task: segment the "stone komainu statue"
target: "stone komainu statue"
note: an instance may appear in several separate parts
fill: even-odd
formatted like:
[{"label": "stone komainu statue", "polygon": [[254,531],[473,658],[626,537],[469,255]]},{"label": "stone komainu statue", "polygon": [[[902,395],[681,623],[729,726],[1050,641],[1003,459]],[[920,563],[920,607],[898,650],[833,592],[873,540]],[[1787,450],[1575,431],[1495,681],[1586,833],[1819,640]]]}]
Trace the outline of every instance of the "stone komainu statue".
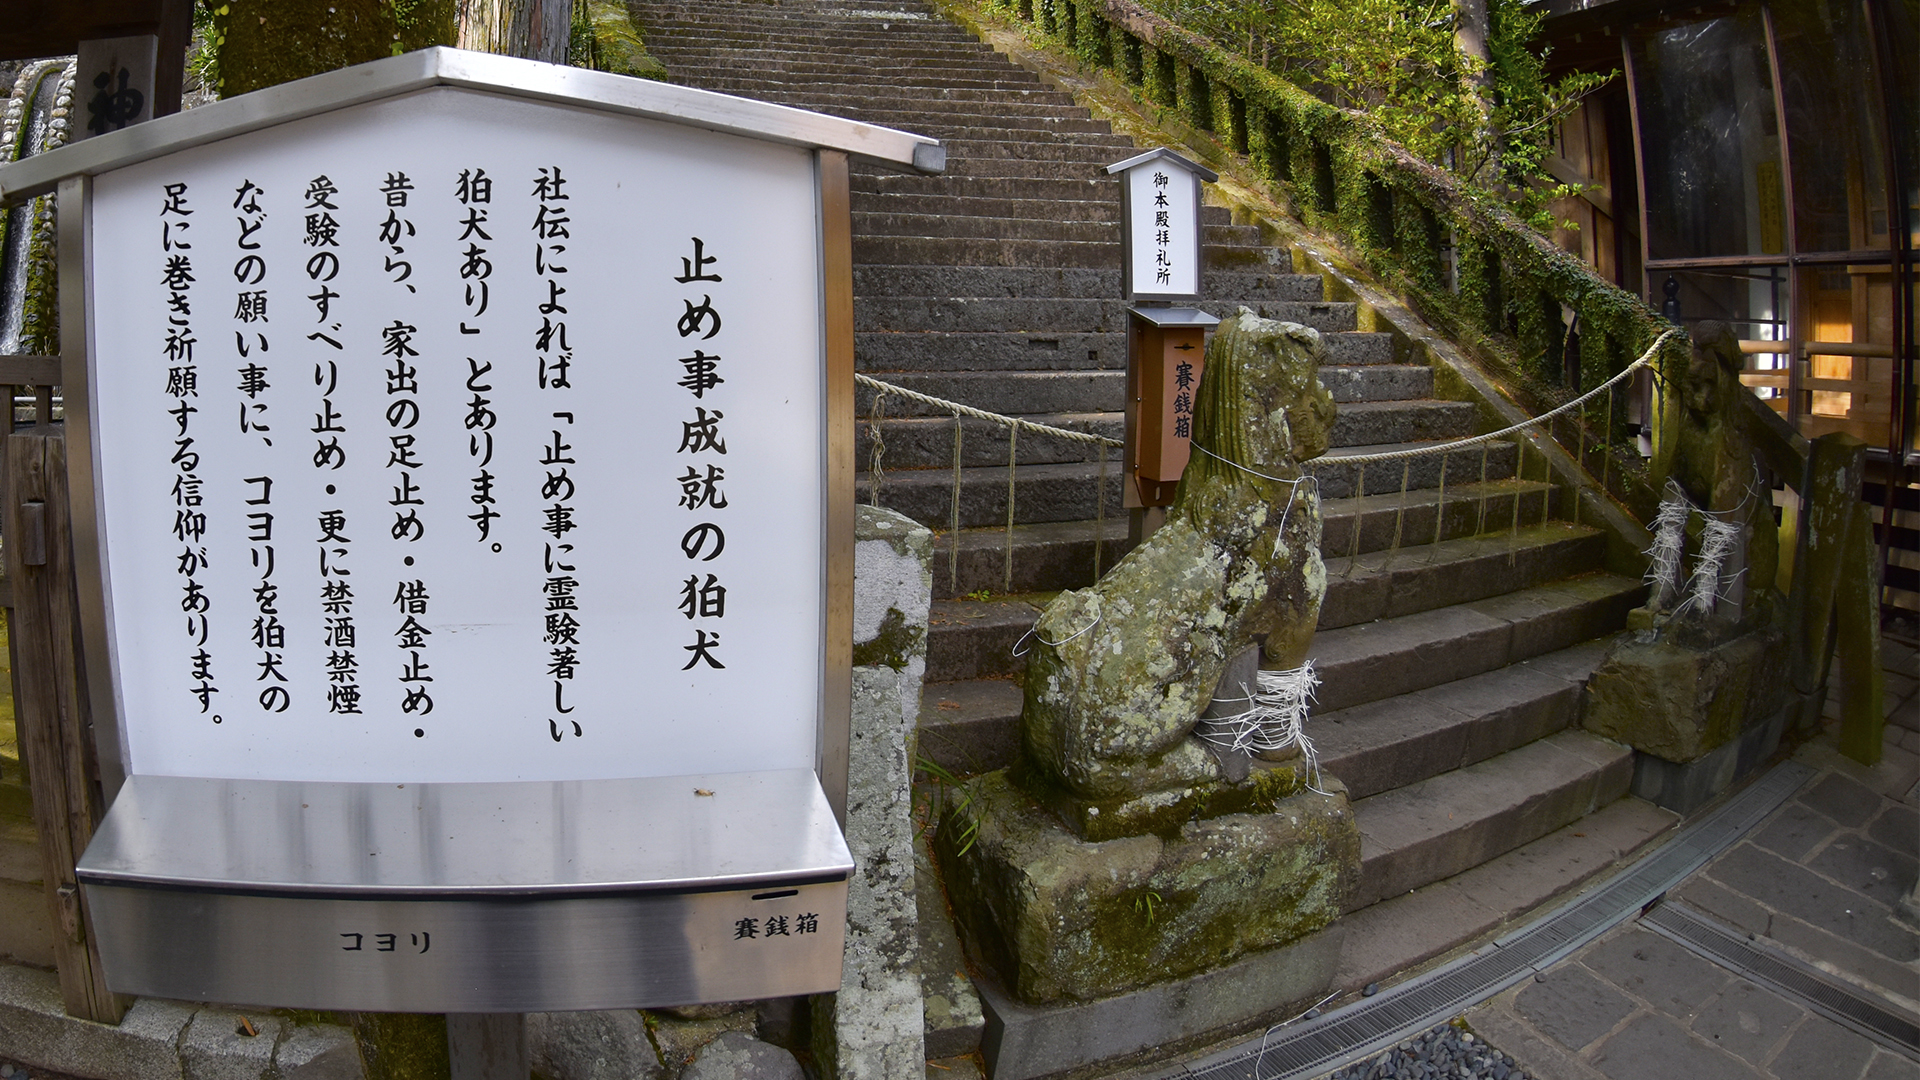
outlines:
[{"label": "stone komainu statue", "polygon": [[1244,308],[1217,329],[1195,406],[1193,454],[1164,525],[1093,587],[1060,595],[1034,627],[1039,642],[1029,662],[1023,723],[1025,748],[1032,765],[1079,797],[1101,799],[1215,780],[1215,758],[1190,734],[1233,654],[1263,636],[1269,660],[1288,667],[1304,662],[1327,582],[1319,545],[1322,523],[1318,490],[1299,465],[1326,452],[1336,407],[1316,374],[1325,349],[1316,330],[1264,319]]},{"label": "stone komainu statue", "polygon": [[1164,525],[1092,588],[1062,593],[1042,614],[1027,675],[1021,759],[1010,768],[973,777],[950,795],[937,840],[950,894],[966,936],[1014,994],[1029,1002],[1091,1000],[1221,967],[1258,951],[1287,976],[1280,997],[1318,1000],[1340,960],[1338,935],[1313,934],[1334,921],[1359,879],[1360,838],[1343,786],[1326,776],[1313,788],[1302,759],[1253,763],[1240,754],[1217,756],[1192,733],[1231,660],[1263,637],[1273,661],[1293,667],[1303,661],[1326,587],[1318,494],[1300,465],[1325,451],[1335,409],[1316,372],[1324,348],[1315,330],[1263,319],[1244,309],[1215,332],[1195,406],[1193,456]]}]

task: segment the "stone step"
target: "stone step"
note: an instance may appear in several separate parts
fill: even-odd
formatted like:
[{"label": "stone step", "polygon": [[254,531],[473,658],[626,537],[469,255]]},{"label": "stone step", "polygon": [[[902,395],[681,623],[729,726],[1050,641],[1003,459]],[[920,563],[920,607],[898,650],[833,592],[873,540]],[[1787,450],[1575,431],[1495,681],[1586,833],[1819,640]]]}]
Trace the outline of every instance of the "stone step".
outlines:
[{"label": "stone step", "polygon": [[1336,926],[1345,931],[1345,947],[1332,986],[1353,992],[1373,982],[1384,986],[1419,969],[1427,961],[1525,922],[1531,915],[1629,859],[1676,825],[1677,815],[1629,795],[1551,833],[1460,874],[1383,901],[1342,918]]},{"label": "stone step", "polygon": [[[1050,297],[958,296],[855,296],[855,332],[1029,333],[1037,332],[1125,334],[1128,323],[1127,305],[1121,300]],[[1327,333],[1352,330],[1357,318],[1356,304],[1321,301],[1254,300],[1215,300],[1195,305],[1224,318],[1247,306],[1265,317],[1299,323]],[[1332,392],[1355,390],[1349,383],[1370,378],[1364,368],[1335,376],[1322,368],[1322,383]],[[1408,381],[1403,379],[1403,387],[1432,389],[1428,367],[1406,368]],[[1429,396],[1423,393],[1402,396]]]},{"label": "stone step", "polygon": [[948,682],[928,682],[923,688],[918,724],[918,754],[959,777],[968,777],[1013,765],[1020,751],[1019,721],[1025,696],[1020,684],[1010,679],[978,679]]},{"label": "stone step", "polygon": [[[1336,447],[1395,444],[1439,440],[1457,440],[1473,433],[1478,413],[1472,403],[1426,398],[1405,400],[1343,402],[1338,411],[1332,435],[1332,445]],[[1448,465],[1450,483],[1458,483],[1462,477],[1457,461]],[[1478,461],[1476,456],[1471,477],[1478,480]],[[1339,366],[1351,366],[1346,357],[1341,356]]]},{"label": "stone step", "polygon": [[[953,599],[986,594],[1011,595],[1054,592],[1091,585],[1095,581],[1094,562],[1097,553],[1102,572],[1116,564],[1129,550],[1127,513],[1111,506],[1106,521],[1072,521],[1016,525],[1010,534],[1004,527],[941,532],[935,536],[932,569],[934,598]],[[1009,582],[1007,572],[1009,545],[1012,550],[1012,574]],[[1096,554],[1096,538],[1102,539]]]},{"label": "stone step", "polygon": [[1046,139],[1034,139],[1026,132],[1010,133],[1004,139],[976,138],[967,133],[941,141],[948,151],[949,169],[964,171],[975,160],[1053,161],[1074,164],[1083,169],[1103,169],[1107,165],[1136,153],[1137,149],[1130,139],[1121,135],[1103,136],[1088,134],[1062,135]]},{"label": "stone step", "polygon": [[[898,372],[883,381],[983,410],[1009,415],[1114,411],[1124,408],[1125,372],[1077,370],[1037,372]],[[885,404],[889,416],[941,415],[943,410],[892,395]],[[865,386],[856,386],[856,414],[862,417],[869,416],[875,391]]]},{"label": "stone step", "polygon": [[[1125,368],[1125,339],[1122,333],[1061,333],[1052,330],[1033,332],[984,332],[856,333],[856,359],[859,369],[885,379],[890,372],[967,370],[972,371],[1118,369]],[[1460,437],[1471,433],[1476,412],[1469,403],[1435,402],[1449,420],[1436,413],[1431,422],[1410,426],[1390,418],[1362,419],[1356,414],[1369,410],[1388,412],[1405,408],[1406,402],[1387,402],[1374,406],[1360,403],[1342,408],[1336,430],[1376,432],[1362,439],[1336,439],[1336,445],[1356,445],[1360,442],[1381,443]],[[1389,335],[1350,331],[1323,331],[1330,362],[1349,365],[1391,361],[1393,352]]]},{"label": "stone step", "polygon": [[[856,232],[852,240],[854,264],[891,264],[1109,268],[1118,262],[1118,239],[1100,242],[931,235],[874,235]],[[1281,267],[1283,254],[1272,248],[1239,247],[1227,248],[1209,246],[1204,254],[1207,269],[1252,270]]]},{"label": "stone step", "polygon": [[1519,589],[1542,585],[1601,567],[1606,552],[1605,536],[1597,529],[1561,521],[1551,521],[1508,532],[1485,533],[1432,542],[1431,524],[1423,535],[1403,529],[1403,547],[1350,556],[1326,552],[1327,589],[1317,629],[1327,631],[1482,600]]},{"label": "stone step", "polygon": [[[1096,160],[1065,160],[1018,157],[977,156],[967,159],[962,167],[957,158],[950,156],[948,171],[930,178],[937,180],[950,176],[963,176],[975,179],[1076,180],[1099,183],[1112,181],[1104,172],[1104,164]],[[850,163],[850,171],[856,191],[870,180],[904,176],[919,179],[929,179],[903,166],[857,158]]]},{"label": "stone step", "polygon": [[1031,200],[1104,201],[1118,199],[1118,185],[1102,175],[1090,175],[1083,169],[1074,176],[1059,178],[938,174],[933,176],[877,172],[854,172],[851,184],[855,206],[865,206],[865,201],[898,196],[945,196]]},{"label": "stone step", "polygon": [[1412,489],[1405,493],[1324,499],[1322,549],[1328,561],[1393,550],[1397,534],[1402,548],[1432,541],[1437,535],[1442,541],[1511,530],[1517,512],[1521,527],[1543,524],[1556,508],[1556,490],[1541,482],[1508,478],[1448,486],[1444,494],[1435,489]]},{"label": "stone step", "polygon": [[1318,632],[1311,648],[1321,682],[1315,698],[1321,711],[1345,709],[1472,676],[1615,632],[1625,625],[1626,612],[1643,601],[1644,587],[1639,581],[1598,571],[1475,601]]},{"label": "stone step", "polygon": [[[830,106],[845,102],[871,102],[882,90],[871,83],[854,80],[814,79],[798,85],[764,82],[736,76],[727,78],[710,78],[700,84],[701,88],[801,107],[814,107],[813,103],[820,103],[819,111],[835,111]],[[957,104],[991,105],[1000,101],[1078,108],[1070,95],[1046,85],[1023,84],[1003,87],[929,85],[921,86],[895,84],[884,87],[884,96],[895,102],[929,105],[946,102]]]},{"label": "stone step", "polygon": [[[1016,471],[1015,509],[1017,523],[1088,521],[1099,516],[1097,465],[1091,461],[1023,466]],[[880,503],[939,530],[947,528],[951,520],[953,478],[951,469],[883,471]],[[1006,467],[961,469],[960,522],[962,529],[1006,524],[1008,478]],[[1121,513],[1120,469],[1110,467],[1106,493],[1106,515],[1115,517]],[[856,499],[868,502],[870,478],[863,473],[856,482]]]},{"label": "stone step", "polygon": [[[1002,239],[1110,243],[1117,252],[1122,232],[1116,215],[1109,220],[1057,220],[1044,217],[1000,217],[914,213],[870,212],[856,209],[852,216],[856,236],[880,236]],[[1207,248],[1262,246],[1258,229],[1252,226],[1205,225],[1201,226]]]},{"label": "stone step", "polygon": [[848,59],[861,59],[869,56],[902,59],[923,57],[938,60],[964,58],[1005,60],[986,45],[975,40],[941,37],[914,38],[905,34],[821,31],[817,37],[797,34],[783,25],[783,33],[707,32],[696,44],[683,37],[660,38],[655,55],[728,59],[787,58],[810,59],[817,62],[823,54]]},{"label": "stone step", "polygon": [[[1053,220],[1080,223],[1117,224],[1121,219],[1118,199],[1095,198],[1067,199],[1062,198],[1022,199],[976,197],[947,194],[900,194],[884,195],[860,193],[853,200],[854,215],[873,215],[876,220],[888,220],[906,215],[968,217],[996,219]],[[1105,191],[1087,191],[1087,195],[1107,195]]]},{"label": "stone step", "polygon": [[[1088,521],[1099,515],[1098,459],[1020,466],[1014,476],[1016,523]],[[938,530],[951,525],[954,479],[949,456],[941,467],[887,469],[883,460],[881,503]],[[1008,474],[1004,465],[960,469],[960,527],[967,528],[1005,525],[1007,515]],[[1318,476],[1322,500],[1351,496],[1354,480],[1323,458],[1308,462],[1308,470]],[[1495,445],[1488,457],[1488,479],[1503,479],[1512,474],[1512,446]],[[1115,459],[1109,459],[1105,506],[1110,517],[1120,514],[1120,470]],[[1403,540],[1431,535],[1434,521],[1430,511],[1424,517],[1424,528],[1410,507],[1401,520]],[[1434,486],[1438,466],[1426,472],[1412,471],[1408,494]],[[1367,490],[1371,495],[1400,494],[1398,470],[1391,485],[1367,475]],[[1464,486],[1468,457],[1450,454],[1461,459],[1452,471],[1450,489]],[[857,482],[858,498],[868,500],[870,477],[862,473]],[[1489,528],[1511,523],[1511,517],[1488,517]],[[1472,514],[1470,507],[1449,504],[1451,515]],[[1471,457],[1477,484],[1479,454]],[[1337,538],[1351,544],[1351,534],[1339,534]],[[1375,519],[1392,520],[1392,511]],[[1539,507],[1536,492],[1529,507]],[[1352,447],[1356,451],[1376,448]]]},{"label": "stone step", "polygon": [[937,85],[950,78],[960,82],[978,80],[1039,85],[1043,82],[1037,75],[1009,65],[1004,59],[987,55],[906,57],[878,54],[823,60],[799,50],[765,50],[756,54],[746,51],[720,54],[686,53],[667,61],[671,78],[697,83],[710,76],[734,75],[770,82],[786,82],[820,76],[856,76],[877,81],[900,81]]},{"label": "stone step", "polygon": [[1362,835],[1362,884],[1347,905],[1350,912],[1460,873],[1546,835],[1626,795],[1632,772],[1632,750],[1578,731],[1564,731],[1477,763],[1354,802],[1353,810]]},{"label": "stone step", "polygon": [[[1018,524],[1011,532],[1012,576],[1007,576],[1009,534],[1003,525],[939,532],[934,539],[933,588],[936,599],[959,598],[985,590],[997,594],[1051,593],[1093,584],[1096,536],[1104,537],[1098,551],[1100,568],[1112,568],[1128,550],[1127,514],[1111,505],[1103,529],[1093,520]],[[1383,610],[1360,593],[1348,604],[1347,582],[1372,582],[1364,567],[1386,562],[1376,573],[1393,577],[1407,568],[1425,566],[1426,552],[1411,542],[1433,539],[1437,492],[1409,492],[1405,512],[1396,512],[1399,495],[1326,501],[1323,505],[1323,538],[1328,553],[1330,601],[1323,609],[1323,620],[1345,625],[1341,610],[1365,614]],[[1593,565],[1580,563],[1592,541],[1576,537],[1563,543],[1553,526],[1524,525],[1518,542],[1505,532],[1516,504],[1524,522],[1537,523],[1541,499],[1549,489],[1538,483],[1500,480],[1448,489],[1441,538],[1443,544],[1481,534],[1503,554],[1510,542],[1532,562],[1570,574]],[[1580,555],[1535,552],[1525,546],[1527,537],[1543,536],[1549,546],[1577,548]],[[1346,572],[1356,525],[1359,529],[1361,570]],[[1397,518],[1407,547],[1387,559]]]},{"label": "stone step", "polygon": [[[856,305],[878,299],[903,297],[1040,298],[1107,300],[1121,296],[1121,272],[1117,269],[993,267],[860,266],[853,268]],[[1205,284],[1210,295],[1238,298],[1240,302],[1280,301],[1323,303],[1322,280],[1316,275],[1275,272],[1215,272],[1208,275]],[[1347,359],[1344,363],[1384,362],[1372,359]]]},{"label": "stone step", "polygon": [[[1594,529],[1555,522],[1521,529],[1515,536],[1489,535],[1449,539],[1434,545],[1410,546],[1397,552],[1329,559],[1320,629],[1327,631],[1495,598],[1519,588],[1537,587],[1592,570],[1604,556],[1604,538]],[[1111,568],[1128,551],[1125,515],[1114,513],[1100,530],[1095,521],[1016,526],[1011,537],[1013,580],[1006,579],[1009,536],[1005,528],[962,529],[937,538],[932,565],[936,601],[1014,605],[1022,631],[1033,621],[1026,598],[1093,583],[1093,537],[1102,535],[1101,567]],[[968,608],[964,619],[936,611],[929,632],[930,649],[940,655],[961,657],[960,666],[942,666],[935,681],[1012,674],[1024,670],[1024,661],[1007,653],[983,659],[973,645],[951,647],[941,643],[948,634],[976,635],[976,623],[989,608]],[[1325,671],[1336,648],[1324,633],[1316,641],[1317,665]],[[1324,508],[1329,521],[1345,515],[1351,508],[1336,504]],[[991,600],[994,592],[1014,599]],[[1535,632],[1524,626],[1514,633]]]},{"label": "stone step", "polygon": [[1022,100],[1018,98],[980,101],[935,94],[887,96],[879,99],[870,94],[824,95],[809,85],[767,90],[760,99],[891,127],[922,125],[1047,128],[1055,122],[1096,122],[1087,109],[1072,103],[1070,98]]},{"label": "stone step", "polygon": [[1358,800],[1415,783],[1504,753],[1578,724],[1585,683],[1604,658],[1607,646],[1597,640],[1430,689],[1314,716],[1308,726],[1323,770],[1347,784],[1350,798]]},{"label": "stone step", "polygon": [[1360,366],[1322,365],[1318,372],[1319,381],[1329,392],[1336,403],[1346,404],[1432,399],[1434,385],[1432,369],[1424,365],[1389,365]]},{"label": "stone step", "polygon": [[1016,113],[973,111],[983,106],[967,103],[954,103],[941,108],[936,101],[930,108],[912,100],[888,104],[876,102],[860,109],[816,101],[799,106],[856,121],[942,138],[1007,139],[1027,138],[1044,141],[1058,134],[1112,135],[1110,123],[1086,115],[1084,110],[1071,110],[1056,106],[1027,106],[1028,111]]},{"label": "stone step", "polygon": [[1027,598],[1016,596],[984,600],[934,600],[929,617],[928,652],[925,678],[929,682],[947,682],[1009,676],[1024,670],[1024,656],[1014,654],[1019,641],[1031,628],[1041,611]]},{"label": "stone step", "polygon": [[1400,491],[1440,487],[1443,480],[1449,484],[1514,475],[1519,452],[1511,442],[1486,442],[1442,453],[1436,452],[1369,463],[1346,460],[1413,449],[1431,449],[1449,440],[1411,440],[1397,444],[1337,444],[1324,456],[1307,463],[1306,469],[1317,477],[1323,498],[1396,493]]},{"label": "stone step", "polygon": [[[880,423],[883,468],[951,469],[954,455],[953,420],[949,417],[921,417],[891,418],[898,397],[887,398],[889,418]],[[1009,446],[1008,428],[1001,424],[970,418],[962,419],[960,454],[963,468],[1006,466]],[[1016,459],[1022,466],[1065,462],[1098,461],[1099,448],[1086,442],[1022,430],[1015,444]],[[1029,414],[1021,418],[1072,431],[1082,431],[1120,440],[1125,420],[1118,411]],[[856,426],[855,461],[870,470],[873,431],[870,412],[863,410]],[[1108,446],[1106,454],[1110,469],[1121,468],[1121,448]]]},{"label": "stone step", "polygon": [[[882,381],[1065,430],[1095,434],[1116,441],[1124,437],[1124,420],[1117,395],[1124,396],[1124,373],[1084,369],[1052,372],[1004,372],[882,373]],[[953,419],[939,408],[888,395],[881,425],[884,469],[952,469],[955,454]],[[1101,448],[1086,441],[1025,430],[1013,441],[1006,425],[968,417],[961,419],[960,454],[962,468],[1006,465],[1010,440],[1021,465],[1100,460]],[[1458,420],[1457,411],[1443,408],[1449,404],[1422,399],[1400,402],[1402,420],[1390,425],[1391,412],[1377,408],[1335,424],[1335,442],[1373,440],[1390,427],[1389,437],[1406,429],[1424,430],[1445,427]],[[855,460],[870,468],[874,390],[859,387]],[[1109,445],[1104,454],[1112,467],[1120,466],[1123,448]],[[1450,487],[1462,482],[1457,470],[1450,476]],[[1027,412],[1050,408],[1073,411]],[[981,403],[998,400],[1001,408]]]},{"label": "stone step", "polygon": [[[1342,710],[1316,711],[1308,731],[1320,753],[1322,768],[1343,780],[1358,799],[1492,756],[1572,725],[1578,719],[1579,689],[1605,654],[1603,642],[1577,645],[1459,681]],[[1037,615],[1038,606],[1021,596],[989,616],[987,608],[1003,601],[969,601],[968,616],[930,625],[929,649],[942,656],[941,674],[980,671],[985,677],[929,681],[922,694],[920,752],[957,775],[968,776],[1014,764],[1023,691],[1011,678],[1024,670],[1024,659],[1011,651]],[[1016,532],[1016,587],[1024,587],[1030,573],[1050,571],[1076,588],[1091,582],[1090,522],[1050,527],[1057,535],[1071,528],[1081,547],[1078,561],[1056,556],[1057,565],[1034,567],[1025,562],[1039,545]],[[992,588],[999,585],[1003,554],[1004,533],[962,532],[963,587],[991,575]],[[936,596],[952,596],[945,546],[937,546],[934,570]],[[1107,529],[1109,567],[1125,549],[1125,523],[1112,522]],[[1347,603],[1342,593],[1360,590],[1330,575],[1327,611]]]}]

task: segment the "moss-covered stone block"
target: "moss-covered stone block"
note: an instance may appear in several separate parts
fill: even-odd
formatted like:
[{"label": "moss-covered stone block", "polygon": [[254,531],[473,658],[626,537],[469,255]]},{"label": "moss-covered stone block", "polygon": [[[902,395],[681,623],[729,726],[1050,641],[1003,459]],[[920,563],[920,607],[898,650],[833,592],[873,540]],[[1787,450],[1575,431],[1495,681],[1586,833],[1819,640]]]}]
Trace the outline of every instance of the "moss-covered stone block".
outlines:
[{"label": "moss-covered stone block", "polygon": [[1334,782],[1329,795],[1303,790],[1278,801],[1271,813],[1235,814],[1185,823],[1171,838],[1150,834],[1096,842],[1080,839],[1001,771],[976,777],[951,796],[939,841],[949,889],[965,935],[1020,1000],[1036,1004],[1094,1000],[1215,969],[1250,953],[1286,944],[1332,923],[1359,879],[1360,837],[1343,789]]},{"label": "moss-covered stone block", "polygon": [[417,49],[455,43],[456,0],[219,0],[214,9],[212,39],[222,98]]},{"label": "moss-covered stone block", "polygon": [[[1054,812],[1081,840],[1100,841],[1153,833],[1172,840],[1189,822],[1233,814],[1273,812],[1286,798],[1308,787],[1309,779],[1304,762],[1297,758],[1282,764],[1254,766],[1246,778],[1236,783],[1226,779],[1210,780],[1105,799],[1083,799],[1059,787],[1040,782],[1019,767],[1012,772],[1031,796]],[[1179,748],[1192,756],[1194,772],[1207,768],[1206,761],[1215,756],[1196,739],[1190,738]]]},{"label": "moss-covered stone block", "polygon": [[1651,633],[1622,637],[1588,683],[1583,725],[1590,730],[1672,763],[1688,763],[1731,741],[1752,724],[1765,720],[1779,709],[1784,699],[1785,639],[1779,632],[1766,627],[1705,647],[1689,647],[1667,637],[1649,640]]},{"label": "moss-covered stone block", "polygon": [[625,4],[616,0],[588,0],[586,7],[586,20],[592,40],[592,66],[598,70],[640,78],[665,79],[668,73],[663,64],[647,52],[641,36],[631,20]]},{"label": "moss-covered stone block", "polygon": [[445,1015],[435,1014],[355,1013],[351,1025],[357,1043],[366,1080],[449,1080],[451,1071]]}]

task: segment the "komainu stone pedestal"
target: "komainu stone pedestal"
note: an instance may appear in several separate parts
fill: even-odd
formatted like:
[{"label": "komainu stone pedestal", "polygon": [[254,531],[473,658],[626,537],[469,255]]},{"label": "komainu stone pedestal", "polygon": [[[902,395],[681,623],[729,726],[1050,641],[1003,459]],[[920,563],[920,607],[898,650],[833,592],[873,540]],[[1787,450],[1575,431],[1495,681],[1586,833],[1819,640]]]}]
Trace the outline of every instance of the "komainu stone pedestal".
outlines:
[{"label": "komainu stone pedestal", "polygon": [[[1246,954],[1283,945],[1332,923],[1357,883],[1360,838],[1342,786],[1327,778],[1323,796],[1300,784],[1305,768],[1291,764],[1254,771],[1285,778],[1279,784],[1263,779],[1260,786],[1293,791],[1264,801],[1273,809],[1185,821],[1166,835],[1148,834],[1098,841],[1085,841],[1011,780],[1005,770],[977,778],[967,785],[968,804],[951,812],[944,830],[948,889],[968,937],[1015,997],[1030,1003],[1084,1002],[1173,981],[1228,964]],[[970,837],[971,848],[958,853],[958,837]]]},{"label": "komainu stone pedestal", "polygon": [[1718,794],[1772,753],[1798,700],[1786,687],[1786,643],[1778,627],[1782,606],[1775,589],[1779,542],[1769,493],[1742,405],[1746,392],[1739,382],[1742,359],[1738,341],[1728,325],[1708,320],[1693,327],[1693,348],[1655,471],[1667,484],[1661,512],[1655,522],[1647,605],[1629,614],[1628,627],[1588,683],[1584,722],[1586,729],[1636,749],[1633,794],[1685,814]]},{"label": "komainu stone pedestal", "polygon": [[1684,634],[1631,633],[1616,644],[1588,684],[1584,726],[1590,731],[1632,746],[1636,751],[1632,794],[1679,813],[1689,813],[1726,789],[1774,752],[1789,720],[1784,637],[1772,628],[1758,628],[1715,642],[1689,642]]}]

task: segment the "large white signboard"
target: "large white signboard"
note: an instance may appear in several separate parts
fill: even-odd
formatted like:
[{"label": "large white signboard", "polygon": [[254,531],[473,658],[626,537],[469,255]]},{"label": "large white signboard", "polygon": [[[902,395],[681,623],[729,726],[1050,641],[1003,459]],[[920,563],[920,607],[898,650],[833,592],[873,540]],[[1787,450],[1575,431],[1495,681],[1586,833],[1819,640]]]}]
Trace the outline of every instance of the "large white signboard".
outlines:
[{"label": "large white signboard", "polygon": [[669,124],[439,87],[284,124],[105,173],[97,181],[90,241],[97,470],[117,683],[132,773],[299,780],[424,781],[608,778],[814,767],[821,672],[822,583],[821,312],[817,190],[809,151]]}]

